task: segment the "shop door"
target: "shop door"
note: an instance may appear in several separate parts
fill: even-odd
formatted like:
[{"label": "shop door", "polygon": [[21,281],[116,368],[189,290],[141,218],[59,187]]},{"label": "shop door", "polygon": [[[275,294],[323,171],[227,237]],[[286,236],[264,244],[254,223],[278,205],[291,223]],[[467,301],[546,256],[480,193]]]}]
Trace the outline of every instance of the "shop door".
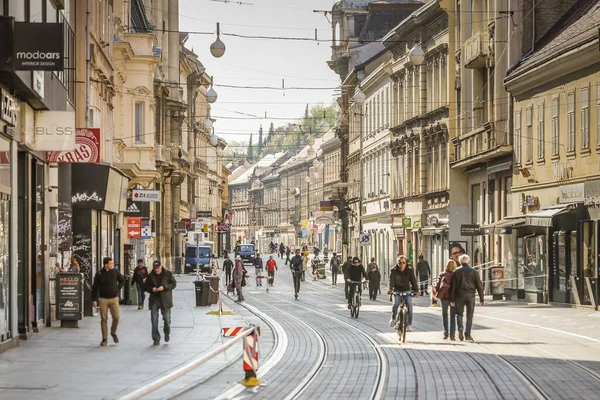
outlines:
[{"label": "shop door", "polygon": [[570,237],[570,232],[562,231],[553,233],[553,237],[554,247],[552,277],[552,294],[551,301],[561,303],[570,303],[571,299],[571,286],[572,282],[570,268],[570,259],[571,255],[570,250],[570,246],[571,242]]},{"label": "shop door", "polygon": [[598,270],[597,266],[598,258],[599,240],[596,223],[595,221],[582,221],[580,229],[581,235],[581,258],[581,262],[574,277],[579,298],[579,304],[584,305],[596,306],[597,302],[597,274]]}]

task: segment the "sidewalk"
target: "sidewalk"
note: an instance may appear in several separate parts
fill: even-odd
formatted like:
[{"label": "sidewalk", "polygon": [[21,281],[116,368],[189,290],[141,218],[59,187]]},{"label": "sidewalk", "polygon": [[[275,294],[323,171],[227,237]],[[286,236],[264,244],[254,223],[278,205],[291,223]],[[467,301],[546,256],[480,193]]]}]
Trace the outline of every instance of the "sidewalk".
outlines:
[{"label": "sidewalk", "polygon": [[[172,311],[171,341],[157,346],[152,346],[150,314],[147,308],[138,311],[137,306],[121,306],[121,315],[118,333],[120,343],[115,345],[110,337],[108,347],[100,347],[100,317],[87,317],[82,320],[78,329],[47,328],[27,341],[22,341],[19,347],[3,353],[0,359],[0,399],[95,399],[114,398],[128,392],[198,356],[209,352],[229,339],[221,337],[221,328],[226,327],[246,326],[244,319],[238,315],[222,316],[206,314],[212,310],[218,310],[218,305],[207,307],[195,307],[195,294],[192,276],[178,276],[178,285],[174,293],[174,307]],[[210,363],[200,367],[195,375],[203,373],[207,375],[241,357],[242,345],[234,347]]]}]

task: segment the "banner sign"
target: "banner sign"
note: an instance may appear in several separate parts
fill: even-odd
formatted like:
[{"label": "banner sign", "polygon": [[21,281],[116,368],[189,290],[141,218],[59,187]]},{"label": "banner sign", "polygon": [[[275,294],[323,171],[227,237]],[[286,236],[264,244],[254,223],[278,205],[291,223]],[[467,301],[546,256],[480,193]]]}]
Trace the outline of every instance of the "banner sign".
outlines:
[{"label": "banner sign", "polygon": [[101,147],[100,142],[100,128],[77,128],[75,134],[75,148],[71,151],[55,151],[47,153],[47,162],[70,163],[100,163],[100,151]]},{"label": "banner sign", "polygon": [[38,23],[14,22],[14,59],[14,71],[64,71],[64,25],[61,23]]},{"label": "banner sign", "polygon": [[75,138],[76,134],[75,121],[75,111],[35,111],[34,144],[34,148],[38,151],[71,151],[75,149]]},{"label": "banner sign", "polygon": [[212,216],[212,212],[210,211],[197,211],[197,217],[195,218],[211,218]]},{"label": "banner sign", "polygon": [[133,190],[132,195],[132,200],[135,202],[160,202],[161,194],[160,190]]},{"label": "banner sign", "polygon": [[124,213],[124,217],[137,217],[149,219],[150,217],[150,202],[135,202],[128,198],[127,201],[126,210]]},{"label": "banner sign", "polygon": [[81,320],[83,317],[83,275],[76,273],[58,273],[56,276],[56,316],[57,320]]},{"label": "banner sign", "polygon": [[477,236],[481,235],[481,230],[479,225],[467,225],[463,224],[464,225],[461,225],[460,233],[461,231],[461,236]]},{"label": "banner sign", "polygon": [[320,211],[334,211],[334,206],[333,201],[320,201]]},{"label": "banner sign", "polygon": [[131,217],[127,218],[127,237],[130,239],[139,239],[142,237],[141,232],[142,225],[141,218],[134,218]]}]

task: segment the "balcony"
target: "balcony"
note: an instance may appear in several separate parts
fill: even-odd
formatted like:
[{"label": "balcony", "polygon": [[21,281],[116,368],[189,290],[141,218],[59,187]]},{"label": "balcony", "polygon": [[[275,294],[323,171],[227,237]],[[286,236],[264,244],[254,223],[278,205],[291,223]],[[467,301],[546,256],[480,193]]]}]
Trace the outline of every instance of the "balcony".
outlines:
[{"label": "balcony", "polygon": [[477,164],[486,162],[512,154],[513,150],[512,141],[507,133],[496,131],[493,125],[486,123],[481,127],[474,131],[464,135],[457,137],[452,140],[454,148],[454,157],[450,164],[451,168],[465,168]]},{"label": "balcony", "polygon": [[166,146],[162,145],[156,145],[155,148],[155,152],[156,158],[155,156],[156,164],[158,165],[167,164],[171,164],[172,160],[172,152],[170,148]]},{"label": "balcony", "polygon": [[467,39],[464,45],[464,61],[465,68],[472,69],[486,68],[489,54],[489,35],[487,31],[481,32],[476,32],[471,38]]}]

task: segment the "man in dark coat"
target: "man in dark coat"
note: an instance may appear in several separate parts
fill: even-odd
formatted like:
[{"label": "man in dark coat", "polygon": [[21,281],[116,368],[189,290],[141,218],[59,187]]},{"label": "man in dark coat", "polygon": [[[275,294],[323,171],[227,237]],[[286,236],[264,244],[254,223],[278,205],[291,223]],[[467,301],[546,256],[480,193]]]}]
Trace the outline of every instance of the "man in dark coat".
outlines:
[{"label": "man in dark coat", "polygon": [[363,277],[367,281],[367,275],[364,267],[360,261],[359,257],[354,257],[350,266],[346,268],[344,274],[344,278],[349,288],[347,297],[348,303],[348,309],[350,309],[355,290],[358,288],[359,293],[362,293],[362,282],[360,285],[352,282],[361,282]]},{"label": "man in dark coat", "polygon": [[170,337],[171,309],[173,306],[173,296],[172,292],[176,286],[176,280],[171,272],[163,268],[160,261],[157,260],[153,262],[153,270],[148,276],[145,283],[146,291],[150,293],[149,301],[149,305],[151,312],[152,336],[154,345],[159,345],[161,337],[159,332],[158,323],[158,314],[160,309],[163,318],[164,326],[164,341],[169,343]]},{"label": "man in dark coat", "polygon": [[148,272],[143,259],[137,259],[137,265],[133,272],[132,283],[136,285],[137,292],[138,296],[138,309],[144,309],[145,296],[144,283],[148,275]]},{"label": "man in dark coat", "polygon": [[[451,280],[449,297],[451,306],[456,308],[457,322],[459,333],[459,340],[465,339],[472,342],[471,330],[472,326],[475,304],[475,291],[478,291],[481,307],[484,303],[484,295],[483,286],[478,272],[469,265],[470,259],[469,255],[463,254],[459,259],[461,266],[454,271]],[[467,316],[466,329],[463,330],[463,316],[465,305],[467,310]]]},{"label": "man in dark coat", "polygon": [[290,268],[292,272],[295,292],[296,299],[300,290],[300,284],[302,276],[303,268],[303,258],[300,253],[300,249],[296,249],[295,254],[290,263]]},{"label": "man in dark coat", "polygon": [[428,291],[428,288],[431,271],[429,263],[424,259],[423,255],[419,255],[419,260],[416,267],[416,271],[418,275],[418,280],[421,292],[427,295]]},{"label": "man in dark coat", "polygon": [[230,258],[228,254],[223,264],[224,270],[225,270],[226,284],[228,286],[232,279],[232,277],[233,263]]},{"label": "man in dark coat", "polygon": [[[352,266],[352,257],[348,255],[347,260],[342,266],[342,273],[345,277],[346,271],[347,269]],[[345,280],[345,298],[348,299],[349,284]]]}]

